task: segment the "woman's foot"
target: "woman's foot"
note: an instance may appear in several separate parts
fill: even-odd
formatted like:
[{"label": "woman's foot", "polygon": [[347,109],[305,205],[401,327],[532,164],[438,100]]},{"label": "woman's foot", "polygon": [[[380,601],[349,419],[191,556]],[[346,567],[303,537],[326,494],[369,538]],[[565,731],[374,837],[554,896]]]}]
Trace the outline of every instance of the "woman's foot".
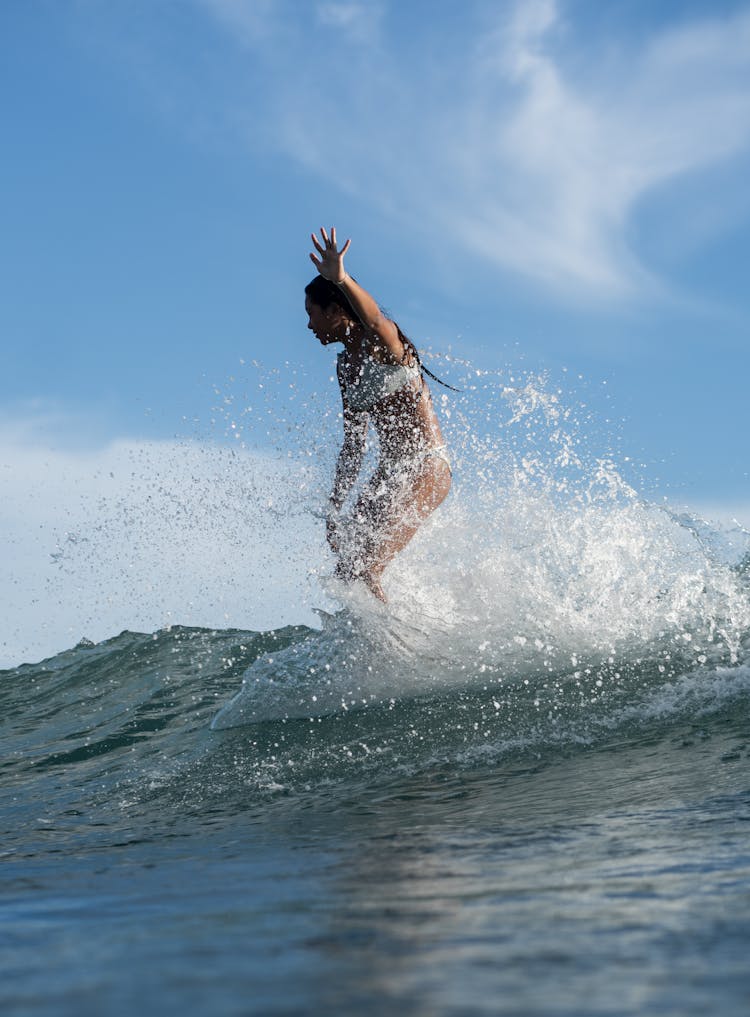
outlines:
[{"label": "woman's foot", "polygon": [[379,579],[369,573],[364,573],[360,577],[367,587],[377,599],[384,603],[387,603],[387,598],[380,583]]},{"label": "woman's foot", "polygon": [[348,583],[355,582],[361,580],[374,596],[383,603],[387,603],[387,599],[380,582],[380,578],[362,568],[354,568],[351,564],[340,559],[335,569],[334,574],[337,578]]}]

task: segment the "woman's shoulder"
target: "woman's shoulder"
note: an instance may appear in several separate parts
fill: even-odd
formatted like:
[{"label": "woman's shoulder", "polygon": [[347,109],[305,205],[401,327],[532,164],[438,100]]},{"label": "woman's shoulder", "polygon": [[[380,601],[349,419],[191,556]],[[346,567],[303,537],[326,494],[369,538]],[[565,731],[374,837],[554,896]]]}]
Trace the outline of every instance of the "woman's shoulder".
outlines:
[{"label": "woman's shoulder", "polygon": [[391,343],[387,344],[375,333],[370,336],[364,351],[367,358],[381,365],[413,367],[419,365],[419,358],[415,347],[398,328],[398,347]]}]

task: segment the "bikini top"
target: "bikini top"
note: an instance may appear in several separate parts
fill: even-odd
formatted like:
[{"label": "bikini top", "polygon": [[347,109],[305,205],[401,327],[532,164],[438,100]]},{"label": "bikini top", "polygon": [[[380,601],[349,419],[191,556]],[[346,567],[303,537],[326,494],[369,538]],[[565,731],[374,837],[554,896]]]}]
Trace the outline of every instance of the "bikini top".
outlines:
[{"label": "bikini top", "polygon": [[344,382],[344,391],[348,405],[356,412],[368,411],[380,401],[408,386],[414,378],[421,381],[421,371],[418,361],[411,365],[392,364],[381,364],[368,357],[364,359],[356,381],[352,382],[347,379],[345,369],[346,351],[342,351],[337,358],[338,375]]}]

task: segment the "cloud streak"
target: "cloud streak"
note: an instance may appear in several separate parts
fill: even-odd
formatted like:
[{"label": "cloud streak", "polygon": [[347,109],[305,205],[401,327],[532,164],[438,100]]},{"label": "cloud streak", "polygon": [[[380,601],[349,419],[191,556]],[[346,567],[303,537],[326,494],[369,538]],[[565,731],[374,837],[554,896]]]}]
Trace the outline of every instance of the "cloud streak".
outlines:
[{"label": "cloud streak", "polygon": [[[430,19],[399,35],[391,9],[382,4],[318,3],[306,17],[283,2],[271,5],[235,0],[200,0],[205,12],[218,19],[262,71],[268,102],[254,107],[253,126],[296,161],[363,198],[385,214],[434,238],[449,235],[471,256],[581,299],[627,298],[659,285],[628,241],[633,218],[643,200],[680,175],[695,174],[747,153],[750,146],[750,12],[674,25],[651,36],[645,45],[609,47],[605,58],[593,45],[587,51],[584,28],[565,20],[565,6],[550,0],[525,0],[514,9],[481,3],[468,6],[467,30],[454,39],[440,38]],[[567,59],[585,52],[585,61]]]}]

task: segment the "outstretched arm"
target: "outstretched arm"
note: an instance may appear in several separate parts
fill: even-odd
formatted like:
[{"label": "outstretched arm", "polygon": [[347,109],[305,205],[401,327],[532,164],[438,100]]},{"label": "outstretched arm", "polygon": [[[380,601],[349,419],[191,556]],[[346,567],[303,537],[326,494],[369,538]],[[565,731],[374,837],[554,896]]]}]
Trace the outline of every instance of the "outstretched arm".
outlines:
[{"label": "outstretched arm", "polygon": [[320,257],[311,252],[310,257],[321,275],[341,288],[363,325],[380,339],[393,357],[399,362],[403,359],[405,351],[395,323],[385,316],[372,296],[348,275],[344,267],[344,257],[350,247],[351,239],[347,240],[339,252],[337,245],[335,227],[331,227],[330,237],[325,228],[321,228],[321,240],[312,233],[312,241]]}]

